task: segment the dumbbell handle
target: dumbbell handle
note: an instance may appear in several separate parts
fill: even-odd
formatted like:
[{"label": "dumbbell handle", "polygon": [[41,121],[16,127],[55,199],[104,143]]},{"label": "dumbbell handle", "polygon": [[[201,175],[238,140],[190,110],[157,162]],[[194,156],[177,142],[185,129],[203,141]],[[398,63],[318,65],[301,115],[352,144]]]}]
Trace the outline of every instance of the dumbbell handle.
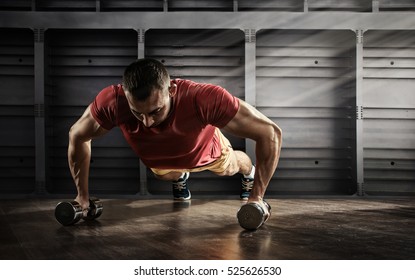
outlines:
[{"label": "dumbbell handle", "polygon": [[102,213],[103,207],[102,203],[99,199],[95,198],[90,198],[89,201],[89,207],[87,208],[86,215],[83,215],[83,219],[88,220],[92,220],[98,218]]},{"label": "dumbbell handle", "polygon": [[266,206],[268,210],[268,214],[266,214],[266,216],[264,220],[264,223],[268,220],[271,215],[271,207],[264,199],[263,202]]}]

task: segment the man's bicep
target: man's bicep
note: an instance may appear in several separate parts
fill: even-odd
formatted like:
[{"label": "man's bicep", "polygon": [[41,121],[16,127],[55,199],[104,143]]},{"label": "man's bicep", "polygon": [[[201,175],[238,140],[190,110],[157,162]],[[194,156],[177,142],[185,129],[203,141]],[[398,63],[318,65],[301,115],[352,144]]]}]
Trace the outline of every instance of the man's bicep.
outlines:
[{"label": "man's bicep", "polygon": [[225,131],[239,137],[248,138],[256,140],[262,136],[264,129],[267,129],[271,123],[271,121],[261,113],[255,109],[255,108],[243,101],[240,101],[240,105],[238,111],[234,117],[223,129]]},{"label": "man's bicep", "polygon": [[100,137],[108,132],[108,130],[103,128],[94,118],[91,113],[90,108],[92,106],[88,106],[88,107],[83,114],[74,125],[70,128],[70,135],[71,139],[85,142],[90,140],[94,138]]}]

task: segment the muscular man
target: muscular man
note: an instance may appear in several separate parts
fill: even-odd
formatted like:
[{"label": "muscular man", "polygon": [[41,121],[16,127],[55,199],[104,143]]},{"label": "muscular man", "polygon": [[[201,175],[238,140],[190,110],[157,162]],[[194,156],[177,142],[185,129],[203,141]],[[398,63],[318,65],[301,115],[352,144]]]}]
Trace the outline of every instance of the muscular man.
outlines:
[{"label": "muscular man", "polygon": [[[190,200],[191,194],[187,184],[189,173],[208,170],[220,176],[230,176],[238,173],[242,173],[241,199],[260,204],[265,209],[262,199],[279,161],[281,146],[281,131],[278,126],[250,105],[232,95],[224,89],[216,85],[197,83],[186,80],[170,80],[170,76],[162,63],[152,59],[140,59],[129,65],[124,72],[123,84],[110,86],[102,90],[80,118],[71,128],[69,134],[68,159],[70,170],[77,189],[76,201],[85,209],[89,206],[88,182],[91,152],[91,140],[105,134],[115,126],[119,127],[128,143],[145,165],[150,168],[158,179],[172,181],[174,199]],[[235,136],[252,139],[256,144],[256,166],[244,152],[233,150],[229,141],[225,138],[220,129]]]}]

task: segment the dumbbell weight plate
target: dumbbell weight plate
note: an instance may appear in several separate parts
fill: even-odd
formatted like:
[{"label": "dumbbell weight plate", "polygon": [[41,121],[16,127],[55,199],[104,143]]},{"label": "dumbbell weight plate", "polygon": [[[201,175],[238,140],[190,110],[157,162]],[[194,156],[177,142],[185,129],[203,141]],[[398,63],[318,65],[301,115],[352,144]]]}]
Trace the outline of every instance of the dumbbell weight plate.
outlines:
[{"label": "dumbbell weight plate", "polygon": [[242,227],[248,230],[254,230],[260,227],[264,222],[264,216],[265,214],[261,206],[255,203],[249,203],[244,205],[239,209],[239,210],[237,214],[238,221],[241,226]]},{"label": "dumbbell weight plate", "polygon": [[83,214],[82,212],[82,208],[77,202],[73,201],[71,202],[62,202],[58,203],[55,209],[55,217],[58,222],[65,226],[71,225],[77,222],[81,219]]}]

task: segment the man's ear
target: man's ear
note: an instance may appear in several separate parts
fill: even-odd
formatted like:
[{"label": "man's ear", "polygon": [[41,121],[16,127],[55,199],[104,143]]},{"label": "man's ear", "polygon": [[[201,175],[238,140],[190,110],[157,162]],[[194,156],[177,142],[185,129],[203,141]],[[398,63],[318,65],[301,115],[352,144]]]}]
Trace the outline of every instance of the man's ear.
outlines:
[{"label": "man's ear", "polygon": [[171,82],[170,81],[169,91],[169,95],[170,97],[174,97],[176,95],[177,91],[177,85],[175,83]]}]

